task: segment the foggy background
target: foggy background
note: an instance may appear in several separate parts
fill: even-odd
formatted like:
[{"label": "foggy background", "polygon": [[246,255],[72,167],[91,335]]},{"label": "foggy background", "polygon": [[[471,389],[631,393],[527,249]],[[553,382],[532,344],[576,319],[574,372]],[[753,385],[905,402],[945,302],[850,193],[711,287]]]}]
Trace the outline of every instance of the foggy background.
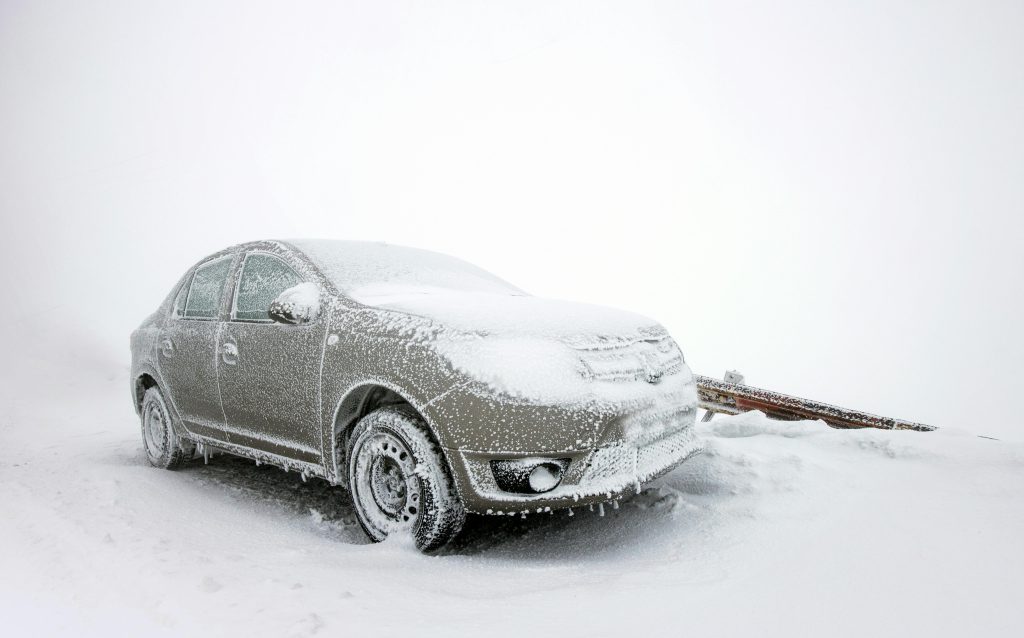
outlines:
[{"label": "foggy background", "polygon": [[1024,436],[1015,402],[1024,384],[1021,285],[1024,268],[1024,4],[1017,2],[416,3],[2,2],[0,10],[0,282],[4,311],[2,392],[14,394],[29,369],[54,382],[78,374],[122,375],[128,363],[128,335],[195,260],[227,245],[258,238],[322,237],[379,240],[437,250],[472,261],[532,293],[623,307],[655,317],[671,330],[695,371],[715,376],[736,367],[755,385],[888,415],[1016,439]]}]

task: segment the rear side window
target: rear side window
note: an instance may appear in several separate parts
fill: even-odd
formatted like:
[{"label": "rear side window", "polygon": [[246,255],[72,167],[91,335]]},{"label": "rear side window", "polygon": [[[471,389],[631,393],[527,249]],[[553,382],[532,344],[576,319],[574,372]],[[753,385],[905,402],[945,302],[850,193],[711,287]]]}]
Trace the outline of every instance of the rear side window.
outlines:
[{"label": "rear side window", "polygon": [[216,319],[218,315],[222,290],[231,265],[231,256],[226,256],[207,263],[197,268],[191,282],[184,309],[183,317],[189,319]]},{"label": "rear side window", "polygon": [[271,304],[282,292],[302,282],[302,278],[291,268],[280,259],[271,255],[262,253],[252,253],[246,257],[235,298],[232,314],[232,318],[239,321],[262,322],[271,321],[268,311]]}]

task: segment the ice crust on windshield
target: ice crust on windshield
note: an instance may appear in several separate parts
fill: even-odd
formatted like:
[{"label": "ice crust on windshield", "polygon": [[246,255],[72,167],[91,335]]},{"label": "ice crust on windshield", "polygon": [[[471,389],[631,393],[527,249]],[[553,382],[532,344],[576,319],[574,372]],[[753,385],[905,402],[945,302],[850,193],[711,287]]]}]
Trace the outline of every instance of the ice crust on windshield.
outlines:
[{"label": "ice crust on windshield", "polygon": [[321,270],[341,292],[351,297],[356,296],[361,288],[386,284],[414,289],[431,288],[509,294],[524,294],[521,290],[480,268],[454,257],[426,250],[392,245],[380,242],[296,239],[287,242],[304,252]]},{"label": "ice crust on windshield", "polygon": [[354,292],[354,298],[362,304],[428,317],[457,330],[486,334],[531,336],[535,337],[568,338],[582,334],[605,338],[611,341],[642,338],[638,331],[646,331],[647,335],[664,332],[654,320],[635,313],[589,304],[542,298],[521,294],[490,294],[432,287],[415,287],[402,284],[379,283],[362,287]]}]

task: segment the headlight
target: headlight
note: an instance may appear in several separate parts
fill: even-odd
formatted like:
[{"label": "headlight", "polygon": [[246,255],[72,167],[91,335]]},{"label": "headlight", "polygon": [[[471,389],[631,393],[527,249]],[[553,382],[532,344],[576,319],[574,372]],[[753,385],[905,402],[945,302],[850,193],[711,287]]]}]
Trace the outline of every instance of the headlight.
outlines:
[{"label": "headlight", "polygon": [[497,486],[504,491],[523,494],[536,494],[548,492],[558,486],[569,463],[569,459],[557,459],[530,458],[526,459],[494,460],[490,462]]}]

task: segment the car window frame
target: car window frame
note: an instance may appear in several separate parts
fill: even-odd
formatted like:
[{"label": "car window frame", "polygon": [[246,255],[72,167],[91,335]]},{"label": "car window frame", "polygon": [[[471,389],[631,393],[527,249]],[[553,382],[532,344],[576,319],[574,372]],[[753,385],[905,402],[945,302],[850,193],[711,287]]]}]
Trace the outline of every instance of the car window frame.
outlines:
[{"label": "car window frame", "polygon": [[230,303],[227,310],[227,321],[231,323],[259,325],[277,325],[292,328],[298,328],[316,324],[319,320],[319,315],[314,321],[304,324],[293,326],[282,324],[271,319],[240,319],[235,316],[237,308],[237,299],[240,291],[241,281],[245,271],[245,266],[250,256],[261,255],[270,257],[280,262],[295,274],[298,279],[298,284],[310,282],[310,278],[302,273],[301,269],[297,268],[281,255],[267,250],[253,249],[243,253],[235,270],[233,281],[233,289]]},{"label": "car window frame", "polygon": [[[189,270],[182,278],[177,286],[174,288],[170,299],[171,301],[168,312],[170,319],[180,319],[184,317],[184,303],[187,302],[188,291],[189,291],[194,274],[194,270]],[[178,312],[178,298],[184,294],[185,299],[182,304],[181,313]]]},{"label": "car window frame", "polygon": [[[185,278],[182,287],[186,289],[184,303],[181,314],[177,313],[176,300],[182,289],[176,289],[169,313],[171,318],[176,320],[191,321],[214,322],[220,321],[223,313],[223,306],[225,289],[234,266],[235,254],[225,254],[207,259],[194,266]],[[201,269],[216,262],[225,260],[232,260],[228,268],[228,272],[223,281],[218,299],[216,314],[210,317],[190,317],[185,314],[196,273]]]}]

